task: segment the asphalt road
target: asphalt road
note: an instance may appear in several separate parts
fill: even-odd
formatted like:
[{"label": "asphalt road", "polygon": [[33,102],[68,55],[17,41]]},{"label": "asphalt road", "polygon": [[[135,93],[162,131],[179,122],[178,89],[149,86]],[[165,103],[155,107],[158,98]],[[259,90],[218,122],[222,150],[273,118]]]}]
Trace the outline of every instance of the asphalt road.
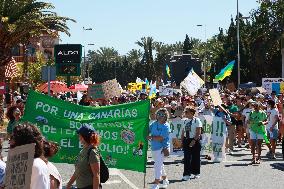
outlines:
[{"label": "asphalt road", "polygon": [[[260,165],[251,165],[250,163],[251,159],[250,150],[243,148],[235,150],[233,155],[227,155],[225,161],[221,163],[215,163],[202,159],[201,174],[201,178],[188,181],[181,181],[183,169],[182,156],[171,156],[165,159],[165,167],[170,183],[168,189],[232,189],[257,189],[284,189],[284,163],[281,152],[280,147],[278,145],[277,154],[277,160],[268,160],[265,156],[267,151],[265,146],[262,155],[262,161]],[[110,169],[111,176],[109,180],[106,184],[102,184],[104,189],[142,189],[144,185],[144,174],[131,171],[124,170]],[[64,186],[67,183],[74,170],[74,166],[69,164],[55,163],[55,164],[62,176]],[[151,188],[151,183],[154,179],[153,166],[153,162],[151,158],[151,153],[149,152],[149,157],[147,166],[146,181],[146,188]],[[7,156],[7,149],[4,149],[2,153],[3,157]],[[4,147],[7,147],[7,142],[5,142]]]},{"label": "asphalt road", "polygon": [[[215,163],[202,159],[201,176],[202,178],[188,181],[181,181],[183,169],[182,158],[181,156],[171,156],[165,160],[165,167],[170,183],[167,189],[184,189],[188,188],[193,189],[247,189],[255,188],[262,189],[284,189],[284,163],[281,152],[280,147],[277,150],[277,160],[269,160],[265,157],[266,151],[265,149],[262,153],[263,155],[261,165],[251,165],[250,163],[251,159],[250,150],[243,148],[235,150],[234,155],[226,155],[226,161],[219,163]],[[139,189],[144,188],[144,174],[130,171],[113,169],[111,172],[111,177],[109,181],[103,185],[104,189]],[[66,183],[70,177],[74,169],[73,165],[61,164],[56,164],[56,165],[61,173],[64,181]],[[146,180],[146,188],[152,188],[150,183],[154,180],[153,163],[151,160],[151,153],[149,153],[149,159],[147,167]]]}]

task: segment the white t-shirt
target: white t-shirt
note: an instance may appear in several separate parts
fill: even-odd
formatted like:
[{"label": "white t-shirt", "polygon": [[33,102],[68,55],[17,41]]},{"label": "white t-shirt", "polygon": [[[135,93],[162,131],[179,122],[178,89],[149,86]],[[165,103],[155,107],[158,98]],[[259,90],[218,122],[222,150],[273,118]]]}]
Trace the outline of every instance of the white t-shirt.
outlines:
[{"label": "white t-shirt", "polygon": [[186,131],[189,131],[189,138],[194,138],[196,134],[196,128],[202,128],[202,123],[200,119],[196,117],[192,118],[194,119],[187,119],[189,118],[182,119],[183,123],[182,125],[182,129],[184,132],[184,137],[186,137]]},{"label": "white t-shirt", "polygon": [[62,189],[62,178],[58,170],[54,164],[50,162],[48,162],[47,165],[48,166],[49,174],[53,176],[53,177],[59,181],[59,189]]},{"label": "white t-shirt", "polygon": [[50,189],[50,182],[49,171],[46,163],[40,158],[35,158],[33,162],[32,170],[31,181],[30,189]]},{"label": "white t-shirt", "polygon": [[[267,110],[268,123],[266,127],[267,129],[271,129],[269,128],[273,126],[272,125],[276,120],[277,119],[278,119],[279,115],[279,111],[275,108],[274,108],[270,110]],[[274,128],[278,128],[278,121],[277,122]],[[277,118],[274,118],[276,117],[277,115]]]},{"label": "white t-shirt", "polygon": [[242,111],[242,115],[245,116],[245,120],[246,124],[249,118],[249,116],[252,111],[252,109],[250,108],[246,108]]}]

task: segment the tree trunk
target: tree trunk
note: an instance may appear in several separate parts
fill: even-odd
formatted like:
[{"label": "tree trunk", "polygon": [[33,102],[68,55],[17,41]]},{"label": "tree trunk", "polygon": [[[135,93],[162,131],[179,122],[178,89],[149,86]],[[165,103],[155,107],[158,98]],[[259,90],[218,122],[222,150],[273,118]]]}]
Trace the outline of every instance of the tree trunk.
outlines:
[{"label": "tree trunk", "polygon": [[[0,126],[3,126],[4,114],[3,98],[3,95],[0,95]],[[5,66],[0,66],[0,82],[4,82],[5,80]]]}]

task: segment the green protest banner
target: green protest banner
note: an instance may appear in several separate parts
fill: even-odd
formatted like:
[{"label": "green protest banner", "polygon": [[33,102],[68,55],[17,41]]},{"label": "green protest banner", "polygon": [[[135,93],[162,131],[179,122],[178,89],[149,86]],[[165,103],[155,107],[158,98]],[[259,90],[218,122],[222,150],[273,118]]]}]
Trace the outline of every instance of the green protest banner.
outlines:
[{"label": "green protest banner", "polygon": [[60,145],[60,149],[58,153],[51,161],[55,162],[74,163],[82,147],[78,139],[76,131],[80,126],[85,124],[92,125],[101,136],[101,141],[100,148],[102,155],[109,167],[144,172],[146,171],[147,153],[147,149],[148,143],[146,139],[149,122],[150,101],[141,101],[133,103],[101,107],[92,107],[80,106],[31,91],[30,90],[25,108],[25,112],[22,120],[30,122],[38,126],[45,137],[49,140],[56,141]]}]

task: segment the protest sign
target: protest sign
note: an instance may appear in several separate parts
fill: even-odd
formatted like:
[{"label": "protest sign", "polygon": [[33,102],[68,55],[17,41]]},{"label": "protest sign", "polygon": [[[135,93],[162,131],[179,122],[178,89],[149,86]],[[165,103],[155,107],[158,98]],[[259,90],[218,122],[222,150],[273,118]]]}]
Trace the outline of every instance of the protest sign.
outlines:
[{"label": "protest sign", "polygon": [[116,96],[120,96],[121,92],[121,90],[119,86],[119,84],[116,79],[112,79],[114,80],[109,80],[103,83],[99,84],[97,84],[89,85],[88,90],[88,96],[90,96],[93,100],[100,99],[109,99]]},{"label": "protest sign", "polygon": [[214,116],[212,122],[212,133],[211,137],[212,143],[212,149],[215,162],[216,161],[221,161],[225,159],[225,143],[226,139],[227,131],[226,123],[223,120],[223,118]]},{"label": "protest sign", "polygon": [[103,89],[103,85],[101,84],[92,84],[94,85],[89,85],[88,90],[88,96],[90,96],[93,100],[100,99],[105,99],[104,91]]},{"label": "protest sign", "polygon": [[272,91],[274,91],[277,93],[275,94],[284,93],[284,78],[262,78],[262,87],[266,90],[268,94],[271,94]]},{"label": "protest sign", "polygon": [[162,96],[173,96],[174,89],[166,86],[159,86],[159,95]]},{"label": "protest sign", "polygon": [[[197,117],[201,119],[203,132],[202,136],[202,140],[200,141],[201,145],[201,155],[209,155],[214,158],[213,161],[220,162],[224,160],[225,158],[225,143],[227,132],[226,124],[225,123],[222,118],[214,116],[207,115],[203,116],[202,115]],[[171,128],[171,139],[170,141],[172,150],[171,151],[172,155],[176,154],[182,150],[181,143],[182,145],[181,137],[182,129],[182,125],[184,121],[185,120],[178,118],[174,118],[176,119],[170,119],[169,121]]]},{"label": "protest sign", "polygon": [[171,142],[172,146],[171,144],[172,149],[171,152],[183,151],[182,150],[182,146],[181,135],[182,119],[180,118],[174,118],[176,119],[172,119],[169,121],[171,129]]},{"label": "protest sign", "polygon": [[203,134],[202,135],[202,140],[200,141],[201,145],[201,155],[211,155],[212,153],[212,142],[211,138],[212,128],[213,116],[206,115],[204,116],[199,116],[200,119],[202,123]]},{"label": "protest sign", "polygon": [[5,189],[30,189],[31,178],[33,161],[34,161],[35,148],[35,144],[33,143],[31,144],[30,144],[19,146],[9,150],[8,155],[6,166],[5,175],[5,179],[4,186],[5,184]]},{"label": "protest sign", "polygon": [[65,163],[74,163],[76,160],[82,146],[79,142],[76,131],[80,126],[85,125],[93,126],[101,137],[100,151],[109,167],[145,172],[146,168],[147,152],[148,141],[146,140],[149,121],[149,116],[150,104],[149,100],[141,101],[133,103],[101,107],[92,107],[80,106],[31,91],[30,91],[27,99],[23,121],[29,121],[37,126],[48,140],[56,141],[60,146],[60,151],[50,161]]},{"label": "protest sign", "polygon": [[259,92],[260,93],[267,93],[267,91],[262,87],[256,87],[256,88]]},{"label": "protest sign", "polygon": [[212,100],[214,106],[220,106],[222,103],[222,101],[218,90],[216,89],[209,89],[209,93]]}]

